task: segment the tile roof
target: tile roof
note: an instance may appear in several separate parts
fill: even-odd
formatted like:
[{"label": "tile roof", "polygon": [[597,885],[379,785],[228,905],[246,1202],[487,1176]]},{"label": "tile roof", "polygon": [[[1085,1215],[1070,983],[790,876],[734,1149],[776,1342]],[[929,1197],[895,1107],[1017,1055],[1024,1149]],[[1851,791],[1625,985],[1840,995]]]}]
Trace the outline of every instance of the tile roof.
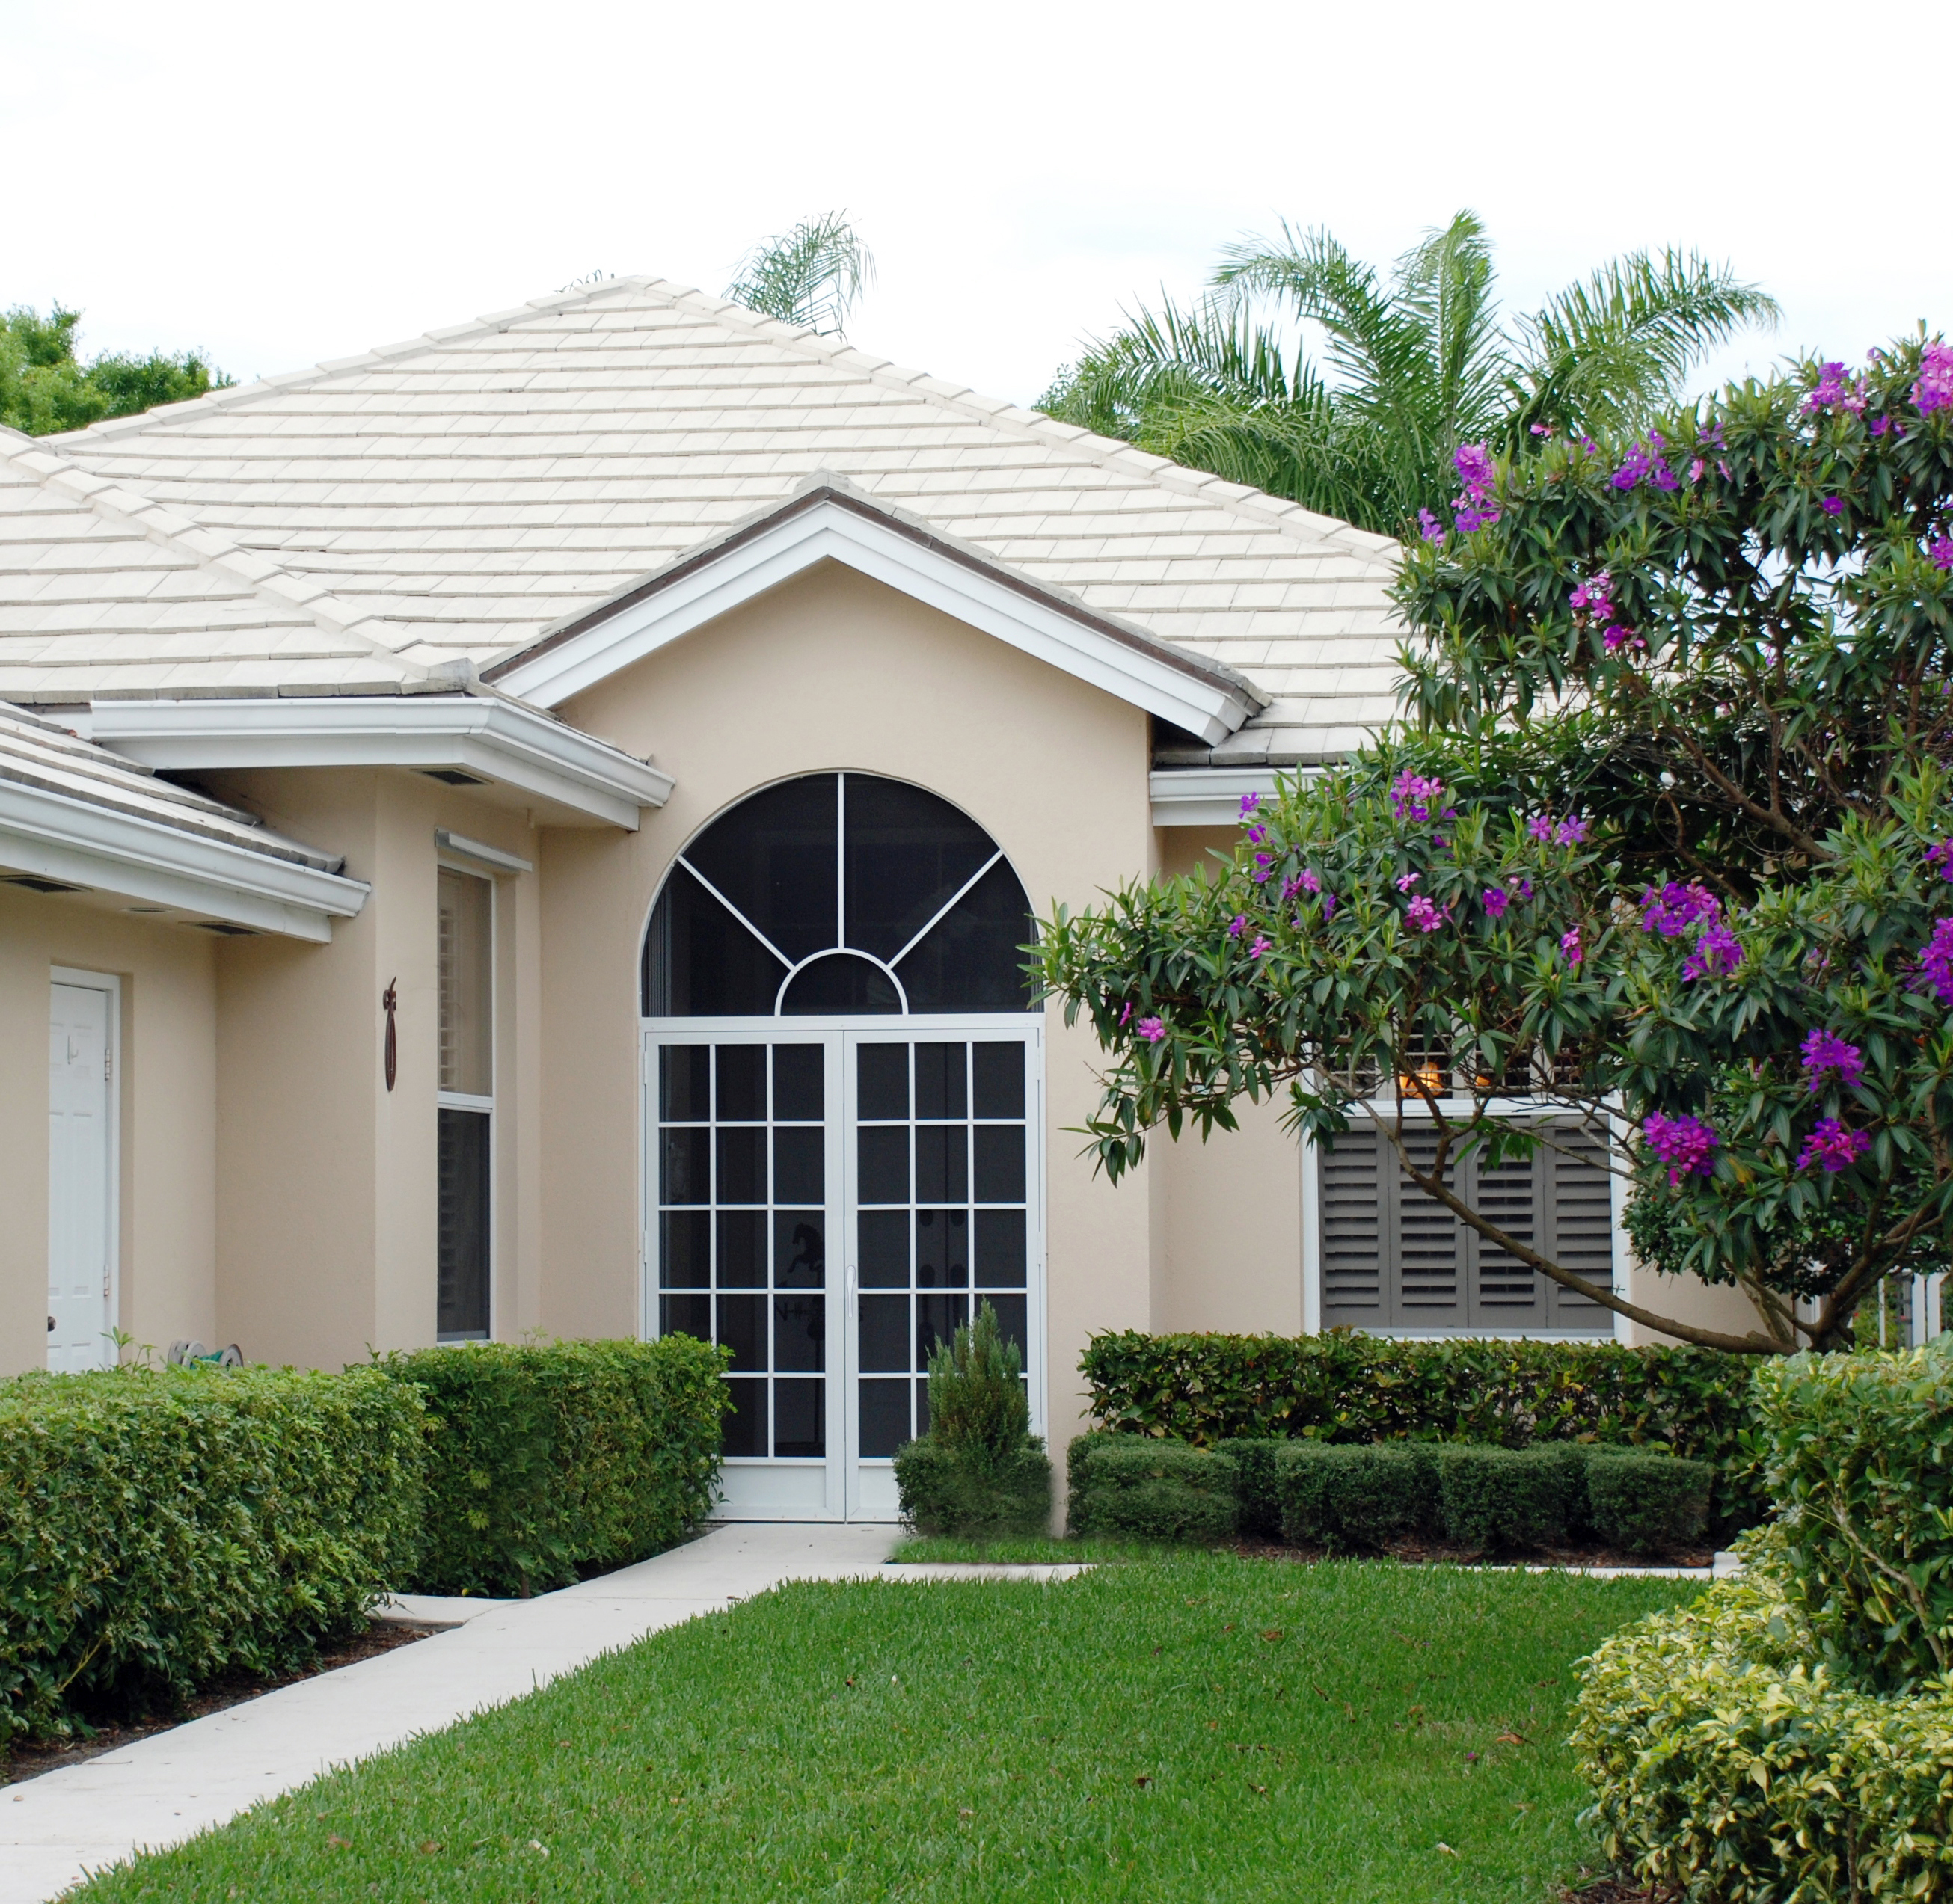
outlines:
[{"label": "tile roof", "polygon": [[1391,712],[1397,625],[1387,599],[1394,543],[658,280],[627,279],[550,299],[333,363],[52,439],[0,438],[0,696],[42,701],[124,694],[383,691],[462,656],[485,665],[745,518],[823,468],[1100,611],[1239,670],[1271,702],[1215,756],[1234,761],[1305,759],[1343,750]]}]

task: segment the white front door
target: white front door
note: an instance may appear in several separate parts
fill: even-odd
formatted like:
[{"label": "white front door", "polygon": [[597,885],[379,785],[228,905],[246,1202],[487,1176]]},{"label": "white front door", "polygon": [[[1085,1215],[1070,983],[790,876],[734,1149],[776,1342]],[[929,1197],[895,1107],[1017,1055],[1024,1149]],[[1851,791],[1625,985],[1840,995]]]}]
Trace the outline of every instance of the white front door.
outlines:
[{"label": "white front door", "polygon": [[48,1367],[55,1372],[75,1372],[113,1364],[114,1173],[111,1058],[114,993],[110,988],[57,982],[52,985],[50,1026]]},{"label": "white front door", "polygon": [[722,1514],[729,1518],[894,1520],[898,1510],[891,1458],[901,1442],[926,1430],[928,1355],[986,1298],[1024,1352],[1035,1430],[1043,1420],[1042,1026],[1020,1017],[942,1021],[892,1016],[870,1029],[828,1022],[647,1029],[645,1041],[647,1326],[715,1340],[732,1350]]}]

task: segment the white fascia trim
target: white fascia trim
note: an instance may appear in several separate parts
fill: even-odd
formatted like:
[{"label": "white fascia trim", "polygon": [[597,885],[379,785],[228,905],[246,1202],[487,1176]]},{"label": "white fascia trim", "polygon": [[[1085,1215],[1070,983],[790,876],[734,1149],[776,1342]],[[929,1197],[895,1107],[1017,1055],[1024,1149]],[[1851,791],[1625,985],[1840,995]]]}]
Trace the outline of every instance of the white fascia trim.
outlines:
[{"label": "white fascia trim", "polygon": [[[1252,792],[1270,800],[1277,794],[1277,769],[1265,767],[1155,769],[1149,776],[1152,825],[1155,827],[1230,825],[1240,820],[1242,798]],[[1281,769],[1291,778],[1309,778],[1315,769]]]},{"label": "white fascia trim", "polygon": [[600,623],[497,678],[498,687],[540,706],[552,707],[825,559],[838,562],[1214,744],[1234,733],[1255,709],[1242,691],[1204,680],[1093,628],[1063,609],[854,511],[828,503],[795,512]]},{"label": "white fascia trim", "polygon": [[473,861],[499,872],[512,874],[525,874],[534,872],[534,863],[500,849],[453,833],[446,828],[436,828],[434,835],[437,848],[448,854]]},{"label": "white fascia trim", "polygon": [[497,698],[462,694],[95,702],[91,727],[96,741],[154,768],[180,770],[269,767],[387,766],[459,769],[629,830],[637,829],[643,807],[663,806],[674,787],[671,776],[546,716]]},{"label": "white fascia trim", "polygon": [[360,912],[371,889],[362,882],[39,789],[0,781],[0,866],[92,890],[103,891],[280,935],[320,943],[330,941],[333,918],[350,918]]}]

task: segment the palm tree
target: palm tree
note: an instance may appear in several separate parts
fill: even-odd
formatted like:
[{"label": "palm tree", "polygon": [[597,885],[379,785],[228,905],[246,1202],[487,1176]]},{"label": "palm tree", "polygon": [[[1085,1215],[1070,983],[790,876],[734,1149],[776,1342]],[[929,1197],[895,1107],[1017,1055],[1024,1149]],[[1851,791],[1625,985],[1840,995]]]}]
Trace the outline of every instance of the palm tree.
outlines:
[{"label": "palm tree", "polygon": [[[1779,312],[1773,299],[1694,254],[1637,252],[1613,261],[1531,313],[1500,323],[1491,245],[1477,217],[1463,211],[1400,258],[1387,282],[1321,230],[1299,233],[1284,223],[1277,243],[1255,240],[1227,249],[1206,296],[1192,307],[1142,310],[1061,373],[1040,405],[1053,415],[1382,533],[1404,532],[1421,508],[1439,509],[1458,484],[1450,459],[1459,444],[1481,441],[1517,453],[1545,431],[1629,429],[1683,392],[1685,378],[1708,351],[1748,324],[1774,324]],[[1294,324],[1320,327],[1326,374],[1309,361]]]},{"label": "palm tree", "polygon": [[843,210],[802,220],[786,233],[768,237],[748,253],[723,295],[729,299],[780,321],[826,334],[843,336],[845,318],[874,276],[873,260]]}]

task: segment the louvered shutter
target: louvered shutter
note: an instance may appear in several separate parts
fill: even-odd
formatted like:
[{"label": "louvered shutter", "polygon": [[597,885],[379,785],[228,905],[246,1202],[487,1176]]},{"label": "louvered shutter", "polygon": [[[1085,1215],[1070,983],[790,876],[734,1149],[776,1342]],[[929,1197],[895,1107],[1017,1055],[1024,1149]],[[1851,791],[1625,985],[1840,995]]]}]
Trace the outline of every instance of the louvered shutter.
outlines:
[{"label": "louvered shutter", "polygon": [[1375,1132],[1358,1129],[1318,1151],[1322,1321],[1325,1327],[1344,1326],[1378,1329],[1388,1327],[1382,1247],[1383,1213],[1379,1192],[1380,1138]]},{"label": "louvered shutter", "polygon": [[[1550,1170],[1549,1234],[1544,1253],[1563,1267],[1602,1288],[1612,1288],[1613,1274],[1611,1179],[1603,1147],[1596,1138],[1575,1123],[1556,1128],[1554,1137],[1561,1150],[1539,1154]],[[1550,1294],[1550,1326],[1560,1332],[1604,1332],[1612,1327],[1610,1311],[1555,1284]]]},{"label": "louvered shutter", "polygon": [[[1547,1326],[1546,1276],[1469,1229],[1465,1234],[1470,1268],[1468,1320],[1473,1327],[1498,1332],[1535,1332]],[[1537,1151],[1529,1156],[1505,1158],[1497,1167],[1488,1167],[1476,1155],[1469,1161],[1466,1199],[1483,1217],[1516,1241],[1537,1249],[1542,1248],[1543,1157]]]},{"label": "louvered shutter", "polygon": [[[1390,1326],[1407,1329],[1453,1329],[1465,1325],[1463,1227],[1448,1209],[1425,1194],[1406,1173],[1392,1151],[1389,1178],[1393,1188],[1388,1209],[1390,1249],[1386,1257],[1386,1282],[1393,1300]],[[1436,1135],[1412,1128],[1406,1132],[1406,1148],[1419,1170],[1428,1173],[1436,1162]],[[1448,1187],[1456,1186],[1456,1167],[1452,1166],[1444,1179]]]}]

